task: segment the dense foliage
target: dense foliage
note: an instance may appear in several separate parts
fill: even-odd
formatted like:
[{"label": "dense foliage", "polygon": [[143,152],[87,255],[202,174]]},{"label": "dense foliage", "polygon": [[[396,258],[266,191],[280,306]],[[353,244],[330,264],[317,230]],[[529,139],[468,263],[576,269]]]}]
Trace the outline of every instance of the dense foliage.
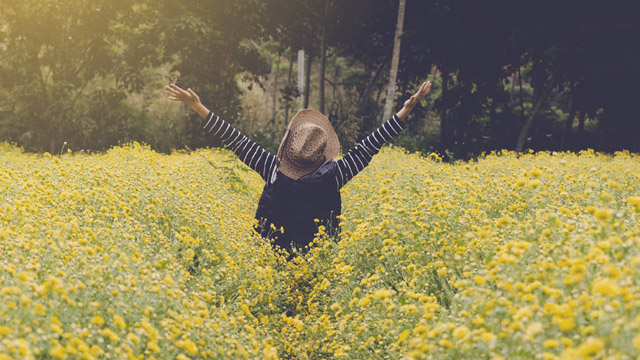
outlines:
[{"label": "dense foliage", "polygon": [[[206,104],[269,148],[276,146],[285,125],[300,103],[325,111],[337,128],[344,146],[352,143],[380,123],[393,45],[398,2],[389,0],[318,1],[198,0],[180,2],[163,0],[107,1],[69,0],[20,1],[4,0],[0,3],[0,140],[15,142],[29,150],[57,152],[65,141],[74,149],[99,150],[130,140],[143,141],[164,152],[187,145],[196,148],[207,144],[194,119],[197,115],[163,105],[162,85],[173,81],[196,90]],[[640,22],[638,1],[532,1],[528,0],[481,2],[468,0],[443,1],[407,1],[397,84],[397,100],[403,99],[420,80],[428,79],[436,84],[409,135],[399,141],[406,147],[425,152],[436,151],[447,158],[465,158],[496,149],[577,150],[589,147],[605,151],[627,149],[638,152],[640,124],[635,108],[640,78]],[[305,49],[305,69],[297,69],[295,59],[299,49]],[[250,98],[255,88],[260,88],[265,101]],[[296,84],[296,72],[305,72],[306,84]]]},{"label": "dense foliage", "polygon": [[367,359],[580,359],[605,358],[636,359],[640,354],[640,158],[626,152],[608,155],[585,151],[580,153],[490,154],[473,163],[454,165],[385,147],[372,164],[343,188],[344,226],[339,243],[323,237],[321,228],[314,251],[288,264],[251,232],[254,206],[264,183],[227,151],[209,150],[165,156],[138,145],[114,148],[103,154],[30,155],[12,146],[2,145],[0,149],[0,306],[0,359],[200,358],[303,359],[334,358]]}]

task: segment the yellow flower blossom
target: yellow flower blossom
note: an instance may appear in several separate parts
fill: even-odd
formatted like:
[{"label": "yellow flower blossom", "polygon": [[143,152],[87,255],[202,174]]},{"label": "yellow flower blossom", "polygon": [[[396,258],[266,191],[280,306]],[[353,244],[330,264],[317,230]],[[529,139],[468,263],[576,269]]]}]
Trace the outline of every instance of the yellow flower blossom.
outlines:
[{"label": "yellow flower blossom", "polygon": [[[256,202],[265,183],[226,150],[208,149],[164,155],[136,143],[92,155],[77,151],[52,158],[26,153],[12,145],[0,144],[0,359],[75,358],[184,358],[363,358],[410,359],[483,358],[499,360],[529,356],[551,359],[635,356],[640,350],[638,303],[640,254],[640,231],[638,227],[640,155],[624,152],[604,154],[589,150],[573,153],[515,153],[507,151],[485,154],[472,162],[444,163],[384,146],[368,167],[366,176],[357,176],[341,189],[343,212],[339,219],[342,232],[338,238],[317,237],[311,250],[290,260],[272,251],[271,244],[251,231]],[[319,233],[333,233],[323,220]]]},{"label": "yellow flower blossom", "polygon": [[592,286],[592,294],[601,294],[607,296],[614,296],[620,294],[620,287],[616,284],[614,280],[606,278],[604,279],[600,279],[593,281]]},{"label": "yellow flower blossom", "polygon": [[91,320],[92,323],[99,326],[103,325],[105,322],[104,318],[103,318],[99,315],[94,315]]},{"label": "yellow flower blossom", "polygon": [[595,210],[594,215],[599,221],[604,222],[608,221],[612,218],[613,214],[612,210],[608,209],[600,208]]}]

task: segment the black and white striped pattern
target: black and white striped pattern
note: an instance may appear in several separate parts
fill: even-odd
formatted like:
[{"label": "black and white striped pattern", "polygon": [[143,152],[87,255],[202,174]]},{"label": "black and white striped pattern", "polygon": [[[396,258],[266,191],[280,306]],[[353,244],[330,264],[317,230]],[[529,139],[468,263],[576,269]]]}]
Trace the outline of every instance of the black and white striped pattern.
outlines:
[{"label": "black and white striped pattern", "polygon": [[[251,140],[228,123],[212,112],[201,123],[206,132],[221,139],[223,143],[237,155],[249,167],[259,173],[264,180],[268,183],[277,170],[276,157]],[[395,115],[347,152],[345,156],[337,161],[337,171],[335,177],[338,190],[367,166],[374,155],[378,153],[382,145],[401,132],[405,127],[404,123]]]},{"label": "black and white striped pattern", "polygon": [[276,164],[276,157],[272,154],[265,150],[236,129],[227,122],[212,112],[203,120],[203,127],[206,132],[221,139],[223,143],[239,157],[241,161],[260,174],[263,179],[268,182],[271,174],[272,174]]},{"label": "black and white striped pattern", "polygon": [[388,120],[368,136],[357,144],[354,148],[350,149],[344,157],[337,161],[338,169],[337,181],[339,189],[343,186],[357,174],[365,168],[369,163],[374,155],[378,153],[382,145],[401,132],[405,127],[402,121],[395,115]]}]

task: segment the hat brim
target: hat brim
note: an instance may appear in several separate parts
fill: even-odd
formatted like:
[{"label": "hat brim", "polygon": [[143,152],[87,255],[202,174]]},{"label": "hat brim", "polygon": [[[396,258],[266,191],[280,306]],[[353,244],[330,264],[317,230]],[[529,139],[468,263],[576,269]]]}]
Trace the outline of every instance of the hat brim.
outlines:
[{"label": "hat brim", "polygon": [[288,162],[282,157],[283,153],[283,149],[287,141],[290,130],[302,124],[309,123],[313,124],[323,129],[327,138],[327,143],[324,152],[326,161],[317,168],[319,169],[323,165],[337,157],[340,150],[340,144],[336,133],[328,118],[323,114],[315,110],[309,109],[305,109],[298,112],[293,118],[289,124],[287,129],[280,144],[277,155],[277,159],[279,163],[278,169],[285,175],[293,179],[297,179],[309,173],[309,169],[299,169],[294,165]]}]

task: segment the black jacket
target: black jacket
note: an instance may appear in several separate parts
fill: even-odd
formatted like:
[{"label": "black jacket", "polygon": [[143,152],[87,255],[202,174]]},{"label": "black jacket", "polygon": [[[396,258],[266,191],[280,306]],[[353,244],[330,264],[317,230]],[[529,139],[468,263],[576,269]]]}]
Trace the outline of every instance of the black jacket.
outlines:
[{"label": "black jacket", "polygon": [[[262,236],[273,240],[275,244],[291,253],[292,245],[303,252],[313,239],[320,225],[324,226],[328,233],[339,233],[339,221],[337,217],[341,214],[341,196],[336,182],[337,162],[330,161],[313,174],[294,180],[277,171],[265,185],[264,189],[259,201],[256,216],[259,223],[256,229]],[[284,229],[284,234],[280,229]]]}]

